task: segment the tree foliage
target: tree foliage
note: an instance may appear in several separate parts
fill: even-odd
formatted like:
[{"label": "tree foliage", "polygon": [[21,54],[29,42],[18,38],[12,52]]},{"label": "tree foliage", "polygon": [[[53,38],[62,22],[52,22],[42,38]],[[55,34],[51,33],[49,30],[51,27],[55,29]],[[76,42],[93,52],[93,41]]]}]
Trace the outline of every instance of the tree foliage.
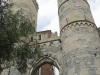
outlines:
[{"label": "tree foliage", "polygon": [[[40,57],[42,53],[41,53],[40,49],[41,49],[39,45],[35,43],[37,42],[35,41],[34,40],[34,39],[32,35],[34,34],[35,30],[34,23],[33,23],[27,18],[23,15],[21,14],[23,14],[21,10],[16,12],[16,13],[12,11],[9,7],[11,6],[9,4],[8,6],[7,4],[6,9],[2,7],[4,6],[0,5],[0,10],[4,10],[3,11],[0,15],[1,16],[0,19],[0,64],[1,66],[1,64],[5,64],[9,62],[10,63],[11,61],[15,61],[13,63],[18,65],[16,66],[18,70],[22,73],[26,72],[27,67],[27,63],[28,59],[35,59]],[[0,66],[0,68],[1,71],[4,69]],[[30,37],[31,35],[31,39]],[[25,40],[22,40],[23,39]]]}]

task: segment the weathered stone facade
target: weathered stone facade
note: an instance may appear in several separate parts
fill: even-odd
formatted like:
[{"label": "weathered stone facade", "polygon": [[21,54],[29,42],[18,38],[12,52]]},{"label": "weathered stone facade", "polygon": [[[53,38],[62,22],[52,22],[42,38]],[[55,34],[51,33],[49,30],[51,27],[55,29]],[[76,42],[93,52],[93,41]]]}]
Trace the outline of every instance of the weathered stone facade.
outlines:
[{"label": "weathered stone facade", "polygon": [[[24,75],[35,75],[36,71],[45,63],[54,65],[55,66],[59,69],[60,75],[100,75],[100,38],[98,34],[97,28],[95,24],[91,13],[89,4],[88,4],[87,0],[58,0],[58,12],[60,24],[60,37],[59,35],[58,37],[56,33],[52,33],[49,29],[48,31],[37,32],[37,36],[38,43],[42,48],[43,56],[35,62],[34,62],[32,66],[29,66],[27,73],[23,74]],[[36,16],[35,21],[37,21],[37,6],[38,8],[37,4],[31,3],[32,1],[36,3],[36,1],[34,0],[29,0],[27,3],[27,0],[25,1],[21,0],[11,0],[18,4],[23,3],[27,5],[32,9],[31,14]],[[10,68],[10,75],[22,75],[17,71],[15,67],[12,66],[11,70]],[[9,69],[5,69],[2,73],[1,75],[8,75],[9,71]],[[25,10],[29,11],[29,8],[25,8]],[[18,3],[16,2],[18,1]],[[30,2],[30,6],[29,4]],[[23,8],[23,6],[21,7]],[[26,11],[25,13],[27,13]],[[15,8],[14,9],[15,11]]]},{"label": "weathered stone facade", "polygon": [[25,0],[9,0],[9,2],[14,4],[13,8],[12,8],[15,12],[19,10],[22,10],[25,16],[31,20],[29,21],[32,21],[36,26],[37,24],[37,19],[38,9],[38,5],[36,1],[37,0],[27,0],[29,1]]},{"label": "weathered stone facade", "polygon": [[63,54],[62,54],[63,59],[62,72],[63,74],[61,75],[100,75],[100,57],[100,39],[97,30],[97,28],[94,22],[93,18],[91,14],[90,7],[87,1],[88,0],[58,0],[58,10],[60,22],[61,32],[61,42]]}]

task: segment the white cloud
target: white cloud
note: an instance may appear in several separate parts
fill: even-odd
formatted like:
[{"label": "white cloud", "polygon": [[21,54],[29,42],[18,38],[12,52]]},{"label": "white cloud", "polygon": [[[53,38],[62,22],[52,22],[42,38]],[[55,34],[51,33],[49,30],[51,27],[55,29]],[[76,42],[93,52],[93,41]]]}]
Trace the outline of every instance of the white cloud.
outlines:
[{"label": "white cloud", "polygon": [[100,8],[96,9],[94,12],[93,10],[93,15],[95,22],[98,27],[100,27]]},{"label": "white cloud", "polygon": [[[39,14],[41,16],[51,17],[54,16],[54,14],[55,14],[57,9],[56,0],[48,0],[48,2],[42,3],[40,3],[39,7],[40,5]],[[49,16],[47,16],[48,14]],[[52,16],[50,16],[51,14]],[[38,1],[39,1],[40,0],[38,0]]]},{"label": "white cloud", "polygon": [[[52,30],[52,32],[58,31],[59,33],[59,24],[58,17],[58,13],[57,6],[58,8],[57,4],[57,0],[37,0],[39,4],[39,8],[40,6],[39,11],[38,16],[39,14],[38,19],[38,31],[45,30]],[[44,26],[44,24],[45,24],[45,25]]]},{"label": "white cloud", "polygon": [[43,30],[52,30],[52,32],[56,32],[56,30],[59,34],[59,24],[58,17],[56,16],[50,21],[52,22],[45,27],[43,27]]},{"label": "white cloud", "polygon": [[100,19],[99,21],[100,17],[100,0],[89,0],[89,2],[93,16],[94,19],[97,26],[100,27]]}]

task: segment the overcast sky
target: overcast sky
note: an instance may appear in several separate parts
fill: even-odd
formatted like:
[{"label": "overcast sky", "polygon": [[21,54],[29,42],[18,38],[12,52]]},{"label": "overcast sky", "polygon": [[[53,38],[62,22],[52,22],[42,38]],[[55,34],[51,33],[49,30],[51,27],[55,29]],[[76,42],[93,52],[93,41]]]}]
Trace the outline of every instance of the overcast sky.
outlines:
[{"label": "overcast sky", "polygon": [[[48,30],[52,30],[52,32],[53,32],[57,31],[59,34],[59,24],[58,15],[57,11],[58,13],[57,6],[58,8],[57,4],[57,0],[37,0],[38,4],[39,4],[38,19],[38,23],[37,30],[39,31]],[[88,0],[89,4],[90,4],[92,13],[97,26],[100,27],[100,20],[99,22],[100,16],[100,0]]]}]

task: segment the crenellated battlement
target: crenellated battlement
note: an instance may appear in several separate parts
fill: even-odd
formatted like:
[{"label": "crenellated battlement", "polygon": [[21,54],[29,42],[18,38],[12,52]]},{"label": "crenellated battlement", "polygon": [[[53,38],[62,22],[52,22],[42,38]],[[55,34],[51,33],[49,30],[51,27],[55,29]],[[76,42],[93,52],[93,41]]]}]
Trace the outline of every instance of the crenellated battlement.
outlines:
[{"label": "crenellated battlement", "polygon": [[41,31],[36,33],[37,36],[36,37],[39,44],[40,44],[52,41],[59,41],[60,39],[60,38],[57,33],[58,32],[52,33],[51,30],[47,30],[45,31]]}]

